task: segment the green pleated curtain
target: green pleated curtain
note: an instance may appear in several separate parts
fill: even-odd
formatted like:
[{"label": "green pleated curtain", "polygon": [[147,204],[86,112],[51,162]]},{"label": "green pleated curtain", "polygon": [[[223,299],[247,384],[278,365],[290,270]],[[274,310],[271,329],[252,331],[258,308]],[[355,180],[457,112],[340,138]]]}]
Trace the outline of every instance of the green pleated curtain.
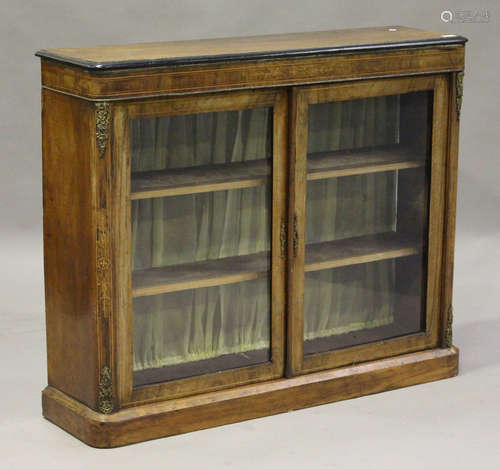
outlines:
[{"label": "green pleated curtain", "polygon": [[[270,348],[270,278],[262,278],[254,281],[178,292],[135,299],[133,332],[134,354],[134,369],[139,370],[205,359],[227,354]],[[133,268],[137,270],[270,251],[271,223],[271,189],[269,185],[252,188],[132,201],[132,230]],[[247,161],[272,157],[272,112],[269,108],[133,120],[131,128],[132,172]],[[311,339],[391,323],[393,304],[394,263],[389,261],[315,272],[306,274],[305,306],[305,339]],[[308,182],[307,192],[307,244],[394,230],[395,224],[395,175],[388,172]],[[391,96],[340,103],[330,103],[311,106],[309,120],[309,153],[398,142],[399,100]]]}]

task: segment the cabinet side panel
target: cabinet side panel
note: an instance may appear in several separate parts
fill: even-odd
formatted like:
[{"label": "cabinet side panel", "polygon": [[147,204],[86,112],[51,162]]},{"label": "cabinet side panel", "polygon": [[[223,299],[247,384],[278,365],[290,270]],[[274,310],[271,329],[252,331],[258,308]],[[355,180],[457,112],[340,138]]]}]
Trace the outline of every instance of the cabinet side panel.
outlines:
[{"label": "cabinet side panel", "polygon": [[97,392],[96,307],[95,227],[92,166],[93,138],[93,117],[91,105],[84,101],[43,89],[42,98],[43,173],[44,241],[46,314],[48,373],[49,384],[95,409]]},{"label": "cabinet side panel", "polygon": [[452,332],[453,314],[452,298],[454,263],[455,236],[456,222],[457,187],[458,162],[459,140],[459,123],[462,99],[463,85],[463,71],[449,74],[449,116],[448,139],[448,151],[446,169],[446,175],[447,181],[446,185],[445,216],[444,224],[445,224],[443,264],[443,301],[442,310],[443,314],[442,323],[442,346],[446,347],[453,342]]}]

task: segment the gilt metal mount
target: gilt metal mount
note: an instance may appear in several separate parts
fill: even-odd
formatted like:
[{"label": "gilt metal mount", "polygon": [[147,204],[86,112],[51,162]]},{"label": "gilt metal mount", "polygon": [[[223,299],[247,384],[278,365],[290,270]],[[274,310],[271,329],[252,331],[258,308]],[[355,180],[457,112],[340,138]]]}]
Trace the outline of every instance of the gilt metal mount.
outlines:
[{"label": "gilt metal mount", "polygon": [[113,411],[114,407],[113,399],[112,382],[111,370],[108,366],[104,366],[101,370],[99,385],[98,400],[98,408],[101,413],[105,414],[109,414]]},{"label": "gilt metal mount", "polygon": [[444,334],[444,344],[447,348],[452,346],[453,338],[452,325],[453,327],[453,310],[451,306],[448,312],[447,323],[446,328]]},{"label": "gilt metal mount", "polygon": [[293,222],[293,253],[295,257],[297,256],[298,246],[298,228],[297,215],[294,215]]},{"label": "gilt metal mount", "polygon": [[109,103],[105,102],[96,103],[95,113],[96,127],[96,140],[98,151],[99,158],[103,158],[105,154],[109,133],[110,107]]},{"label": "gilt metal mount", "polygon": [[283,218],[281,222],[280,233],[280,241],[281,253],[281,257],[284,258],[286,257],[287,243],[287,233],[286,220]]},{"label": "gilt metal mount", "polygon": [[465,72],[461,71],[456,73],[456,82],[455,86],[456,90],[456,109],[457,119],[460,119],[460,115],[461,111],[463,95],[463,83],[464,73]]}]

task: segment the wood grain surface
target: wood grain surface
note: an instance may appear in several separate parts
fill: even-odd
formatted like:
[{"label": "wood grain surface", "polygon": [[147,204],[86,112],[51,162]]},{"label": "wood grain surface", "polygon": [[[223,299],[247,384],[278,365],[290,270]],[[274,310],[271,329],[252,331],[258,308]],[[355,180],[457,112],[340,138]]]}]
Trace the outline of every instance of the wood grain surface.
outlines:
[{"label": "wood grain surface", "polygon": [[89,137],[94,131],[94,108],[92,103],[45,90],[42,94],[43,182],[45,284],[48,383],[92,408],[96,408],[98,379],[96,244],[96,231],[95,194],[93,190],[96,175],[91,156],[94,150],[94,141]]},{"label": "wood grain surface", "polygon": [[231,60],[232,59],[285,56],[302,53],[317,53],[322,51],[371,50],[383,47],[400,47],[424,43],[446,44],[463,43],[467,40],[459,36],[399,26],[376,27],[296,33],[181,41],[129,44],[102,46],[52,49],[38,51],[37,55],[92,69],[109,69],[136,66],[147,66],[157,63],[161,64],[202,62],[217,59]]},{"label": "wood grain surface", "polygon": [[279,379],[264,383],[254,384],[185,398],[124,409],[110,415],[99,414],[52,387],[45,388],[42,395],[43,411],[45,417],[76,436],[89,445],[104,448],[114,447],[260,417],[331,402],[347,399],[455,376],[458,371],[458,350],[453,347],[446,349],[435,349],[333,370],[325,371],[287,379]]},{"label": "wood grain surface", "polygon": [[236,62],[221,61],[213,63],[194,65],[174,65],[94,72],[46,59],[42,59],[42,86],[93,100],[136,98],[170,95],[268,87],[298,85],[403,75],[410,75],[458,71],[464,68],[464,45],[435,46],[390,50],[384,53],[374,52],[334,54],[308,57],[301,57],[260,60],[244,60]]}]

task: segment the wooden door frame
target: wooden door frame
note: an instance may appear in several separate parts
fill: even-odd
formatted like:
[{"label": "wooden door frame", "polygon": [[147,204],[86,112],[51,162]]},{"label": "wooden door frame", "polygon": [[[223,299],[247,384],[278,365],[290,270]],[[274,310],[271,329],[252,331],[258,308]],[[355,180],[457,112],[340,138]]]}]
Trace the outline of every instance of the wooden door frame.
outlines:
[{"label": "wooden door frame", "polygon": [[[390,78],[367,80],[357,82],[307,86],[292,88],[290,95],[290,168],[289,235],[287,346],[287,377],[415,351],[438,346],[440,341],[441,321],[441,282],[445,205],[446,172],[449,93],[447,74],[437,74],[414,77]],[[427,90],[434,91],[433,108],[429,213],[426,315],[426,331],[362,345],[305,356],[303,352],[304,323],[305,241],[306,174],[308,121],[308,106],[312,104],[334,101],[343,101],[363,98],[407,93]]]},{"label": "wooden door frame", "polygon": [[[121,101],[113,104],[111,189],[110,224],[112,235],[114,330],[116,396],[120,407],[126,407],[148,402],[177,398],[193,394],[218,390],[239,385],[263,381],[284,376],[284,336],[286,252],[283,248],[283,234],[286,230],[286,195],[288,174],[287,161],[288,132],[287,98],[285,89],[276,89],[233,91],[221,93],[154,98],[135,101]],[[272,215],[271,316],[271,362],[245,367],[134,388],[133,383],[132,277],[131,254],[130,139],[130,120],[135,118],[248,109],[260,107],[273,107]]]}]

